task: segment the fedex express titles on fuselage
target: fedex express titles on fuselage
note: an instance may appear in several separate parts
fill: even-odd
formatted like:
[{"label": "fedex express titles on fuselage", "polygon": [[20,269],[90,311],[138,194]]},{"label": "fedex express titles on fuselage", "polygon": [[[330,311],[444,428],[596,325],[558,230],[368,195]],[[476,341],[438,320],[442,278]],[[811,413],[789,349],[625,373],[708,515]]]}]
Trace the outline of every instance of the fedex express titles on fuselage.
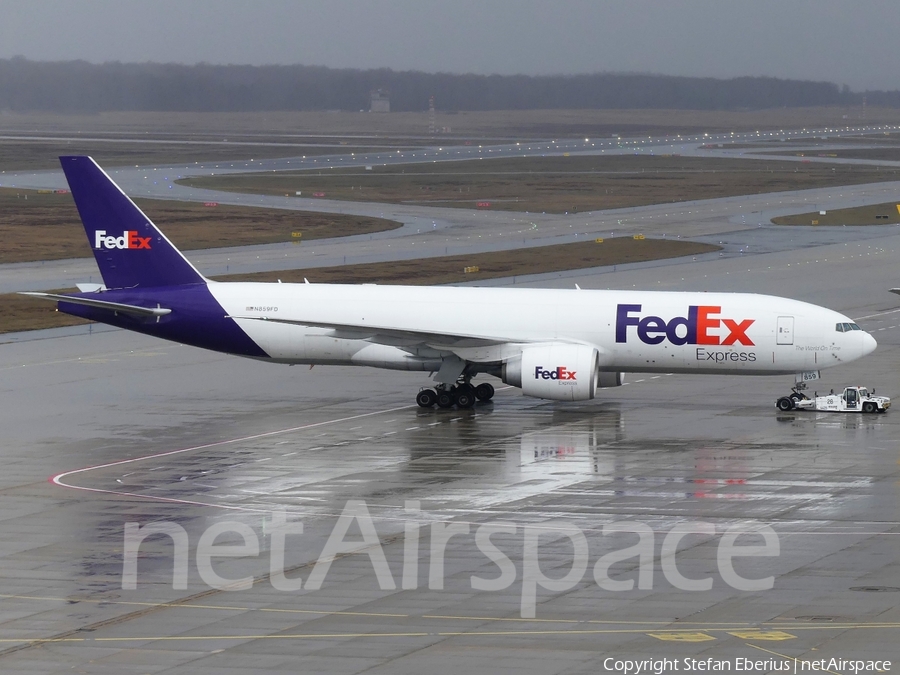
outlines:
[{"label": "fedex express titles on fuselage", "polygon": [[[737,320],[721,316],[721,305],[689,305],[685,316],[676,316],[667,320],[659,316],[642,314],[642,304],[618,304],[616,317],[616,344],[627,344],[629,337],[629,327],[634,327],[637,339],[646,345],[656,345],[666,342],[673,346],[689,345],[693,349],[696,361],[703,365],[723,363],[755,363],[758,358],[757,352],[751,348],[756,346],[746,331],[757,321],[751,318]],[[732,347],[728,350],[716,349],[717,346]]]},{"label": "fedex express titles on fuselage", "polygon": [[[742,295],[739,304],[725,294],[678,293],[690,297],[696,304],[685,303],[681,312],[673,314],[671,300],[646,303],[646,294],[634,293],[635,301],[618,302],[615,309],[614,328],[616,349],[620,357],[616,362],[628,361],[622,365],[635,371],[666,371],[682,368],[706,373],[751,372],[770,373],[784,369],[815,370],[838,364],[846,358],[856,358],[856,343],[865,339],[862,331],[840,332],[836,330],[838,316],[824,316],[820,308],[801,302],[778,298],[776,308],[768,296]],[[729,305],[739,305],[739,311],[729,311]]]}]

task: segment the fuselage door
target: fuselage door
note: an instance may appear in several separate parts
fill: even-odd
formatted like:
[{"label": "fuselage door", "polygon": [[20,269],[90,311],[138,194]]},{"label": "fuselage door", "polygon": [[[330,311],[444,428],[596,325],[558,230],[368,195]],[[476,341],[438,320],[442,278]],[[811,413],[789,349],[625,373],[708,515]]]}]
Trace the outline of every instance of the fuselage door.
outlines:
[{"label": "fuselage door", "polygon": [[781,345],[793,345],[794,317],[789,317],[783,316],[777,318],[777,335],[776,344]]}]

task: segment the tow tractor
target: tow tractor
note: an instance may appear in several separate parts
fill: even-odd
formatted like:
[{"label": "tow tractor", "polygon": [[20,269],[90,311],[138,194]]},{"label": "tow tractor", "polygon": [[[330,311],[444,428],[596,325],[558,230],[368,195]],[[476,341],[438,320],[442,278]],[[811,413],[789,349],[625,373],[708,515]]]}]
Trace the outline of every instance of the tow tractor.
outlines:
[{"label": "tow tractor", "polygon": [[835,394],[833,390],[829,395],[809,397],[804,392],[808,385],[804,382],[797,382],[790,395],[779,398],[776,402],[776,407],[782,411],[789,411],[793,409],[842,412],[883,413],[890,407],[890,398],[869,393],[866,387],[852,386],[847,386],[841,394]]}]

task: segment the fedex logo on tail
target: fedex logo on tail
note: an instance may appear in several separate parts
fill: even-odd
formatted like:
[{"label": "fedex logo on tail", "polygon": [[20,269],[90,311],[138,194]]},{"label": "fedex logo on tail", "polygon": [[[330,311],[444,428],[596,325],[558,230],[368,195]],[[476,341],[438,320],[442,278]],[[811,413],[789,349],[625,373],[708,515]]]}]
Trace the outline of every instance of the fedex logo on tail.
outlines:
[{"label": "fedex logo on tail", "polygon": [[[629,327],[635,327],[637,336],[643,343],[653,345],[667,340],[674,345],[735,345],[754,346],[754,342],[747,336],[746,331],[754,323],[755,319],[746,319],[739,321],[727,318],[720,318],[721,306],[702,305],[698,306],[689,306],[686,317],[678,316],[667,321],[657,316],[640,316],[642,304],[618,304],[617,308],[616,325],[616,343],[627,343]],[[710,333],[722,328],[726,329],[728,334]]]},{"label": "fedex logo on tail", "polygon": [[151,249],[151,241],[152,237],[139,237],[137,231],[125,231],[120,237],[112,236],[108,236],[105,230],[97,230],[95,233],[95,238],[94,249]]},{"label": "fedex logo on tail", "polygon": [[536,366],[534,375],[535,379],[556,380],[576,380],[576,372],[567,370],[566,366],[559,366],[549,371],[542,366]]}]

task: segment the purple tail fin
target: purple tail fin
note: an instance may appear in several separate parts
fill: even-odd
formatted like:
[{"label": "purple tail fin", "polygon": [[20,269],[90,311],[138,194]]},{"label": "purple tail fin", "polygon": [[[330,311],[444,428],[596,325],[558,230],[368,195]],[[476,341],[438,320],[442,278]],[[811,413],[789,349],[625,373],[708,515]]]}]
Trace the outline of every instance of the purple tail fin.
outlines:
[{"label": "purple tail fin", "polygon": [[92,158],[85,156],[62,156],[60,160],[106,287],[111,289],[122,288],[153,287],[205,283],[205,279],[98,165]]}]

